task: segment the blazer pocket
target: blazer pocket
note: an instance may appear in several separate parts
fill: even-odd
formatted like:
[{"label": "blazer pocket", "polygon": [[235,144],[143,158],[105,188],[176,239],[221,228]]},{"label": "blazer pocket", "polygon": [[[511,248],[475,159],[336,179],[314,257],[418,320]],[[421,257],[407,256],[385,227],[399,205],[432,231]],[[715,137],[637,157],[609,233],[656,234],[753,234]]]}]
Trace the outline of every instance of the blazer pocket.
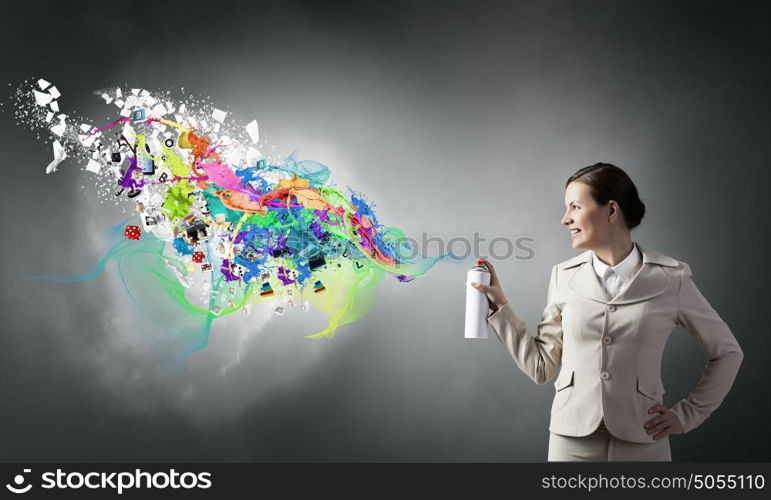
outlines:
[{"label": "blazer pocket", "polygon": [[659,383],[655,381],[655,383],[640,377],[637,377],[637,391],[641,394],[655,401],[661,401],[664,392]]},{"label": "blazer pocket", "polygon": [[562,407],[566,404],[572,395],[574,383],[574,371],[572,370],[567,371],[562,370],[554,384],[555,390],[555,394],[552,406],[552,411]]}]

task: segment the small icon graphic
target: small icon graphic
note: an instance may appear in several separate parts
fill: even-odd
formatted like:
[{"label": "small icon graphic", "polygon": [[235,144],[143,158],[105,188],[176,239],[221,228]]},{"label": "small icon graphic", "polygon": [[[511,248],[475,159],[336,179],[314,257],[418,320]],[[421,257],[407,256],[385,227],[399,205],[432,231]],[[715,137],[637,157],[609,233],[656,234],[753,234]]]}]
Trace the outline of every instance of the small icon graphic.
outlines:
[{"label": "small icon graphic", "polygon": [[[32,487],[31,483],[25,486],[21,486],[25,483],[25,478],[23,474],[18,474],[14,477],[13,482],[16,486],[14,486],[11,484],[6,484],[7,489],[12,492],[18,494],[27,493]],[[25,474],[31,472],[31,469],[24,469],[23,471]]]}]

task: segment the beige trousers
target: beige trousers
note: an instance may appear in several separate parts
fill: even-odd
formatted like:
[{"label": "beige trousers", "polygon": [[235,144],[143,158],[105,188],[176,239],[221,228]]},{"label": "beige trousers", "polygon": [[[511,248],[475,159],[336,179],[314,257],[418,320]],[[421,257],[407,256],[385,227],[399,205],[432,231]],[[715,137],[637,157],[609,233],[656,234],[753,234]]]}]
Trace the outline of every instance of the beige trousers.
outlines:
[{"label": "beige trousers", "polygon": [[580,437],[566,436],[550,433],[548,456],[548,461],[590,461],[594,462],[613,461],[671,461],[669,437],[662,438],[651,443],[635,443],[618,439],[609,433],[602,422],[597,430],[588,436]]}]

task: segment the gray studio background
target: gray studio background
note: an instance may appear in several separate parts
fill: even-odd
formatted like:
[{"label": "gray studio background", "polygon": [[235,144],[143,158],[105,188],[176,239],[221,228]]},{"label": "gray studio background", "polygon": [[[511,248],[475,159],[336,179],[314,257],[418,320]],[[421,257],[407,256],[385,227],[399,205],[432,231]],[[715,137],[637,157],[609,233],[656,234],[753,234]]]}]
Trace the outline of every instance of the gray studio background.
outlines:
[{"label": "gray studio background", "polygon": [[[367,317],[339,330],[333,340],[311,341],[301,337],[324,328],[322,315],[291,309],[282,319],[263,312],[215,321],[209,347],[177,366],[158,331],[138,318],[112,270],[90,283],[62,284],[28,280],[34,274],[84,273],[101,257],[100,230],[123,219],[122,211],[97,203],[81,165],[66,161],[55,175],[44,175],[51,149],[13,121],[6,96],[26,77],[44,77],[60,88],[62,111],[75,110],[99,123],[115,110],[91,95],[95,89],[118,85],[156,89],[175,87],[206,96],[244,122],[257,118],[263,136],[283,154],[300,147],[301,156],[330,165],[333,180],[368,194],[382,222],[419,236],[533,238],[534,259],[496,262],[509,299],[533,330],[543,309],[550,266],[575,254],[561,224],[564,180],[580,167],[599,161],[615,162],[632,174],[650,211],[634,240],[691,264],[697,285],[731,327],[746,355],[734,388],[718,411],[697,430],[670,440],[676,461],[769,461],[769,62],[768,9],[759,2],[620,2],[616,1],[448,2],[155,2],[139,8],[118,3],[4,2],[0,5],[3,101],[0,125],[3,157],[2,320],[0,339],[0,461],[263,461],[544,461],[553,385],[535,386],[515,365],[494,335],[486,341],[463,340],[464,265],[440,264],[426,276],[409,284],[386,278]],[[677,401],[698,381],[705,360],[699,345],[687,332],[674,330],[662,366],[668,406]]]}]

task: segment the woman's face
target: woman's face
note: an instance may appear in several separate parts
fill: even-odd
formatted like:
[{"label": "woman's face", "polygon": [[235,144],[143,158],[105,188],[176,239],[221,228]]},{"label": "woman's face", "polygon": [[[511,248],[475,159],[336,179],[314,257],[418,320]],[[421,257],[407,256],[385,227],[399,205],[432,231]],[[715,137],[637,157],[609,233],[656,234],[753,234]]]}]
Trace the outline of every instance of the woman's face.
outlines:
[{"label": "woman's face", "polygon": [[599,247],[609,239],[610,233],[610,225],[608,221],[608,206],[602,206],[597,204],[591,195],[589,186],[580,181],[573,181],[567,187],[565,193],[565,203],[566,211],[561,223],[570,230],[570,236],[573,248],[580,249],[591,249]]}]

